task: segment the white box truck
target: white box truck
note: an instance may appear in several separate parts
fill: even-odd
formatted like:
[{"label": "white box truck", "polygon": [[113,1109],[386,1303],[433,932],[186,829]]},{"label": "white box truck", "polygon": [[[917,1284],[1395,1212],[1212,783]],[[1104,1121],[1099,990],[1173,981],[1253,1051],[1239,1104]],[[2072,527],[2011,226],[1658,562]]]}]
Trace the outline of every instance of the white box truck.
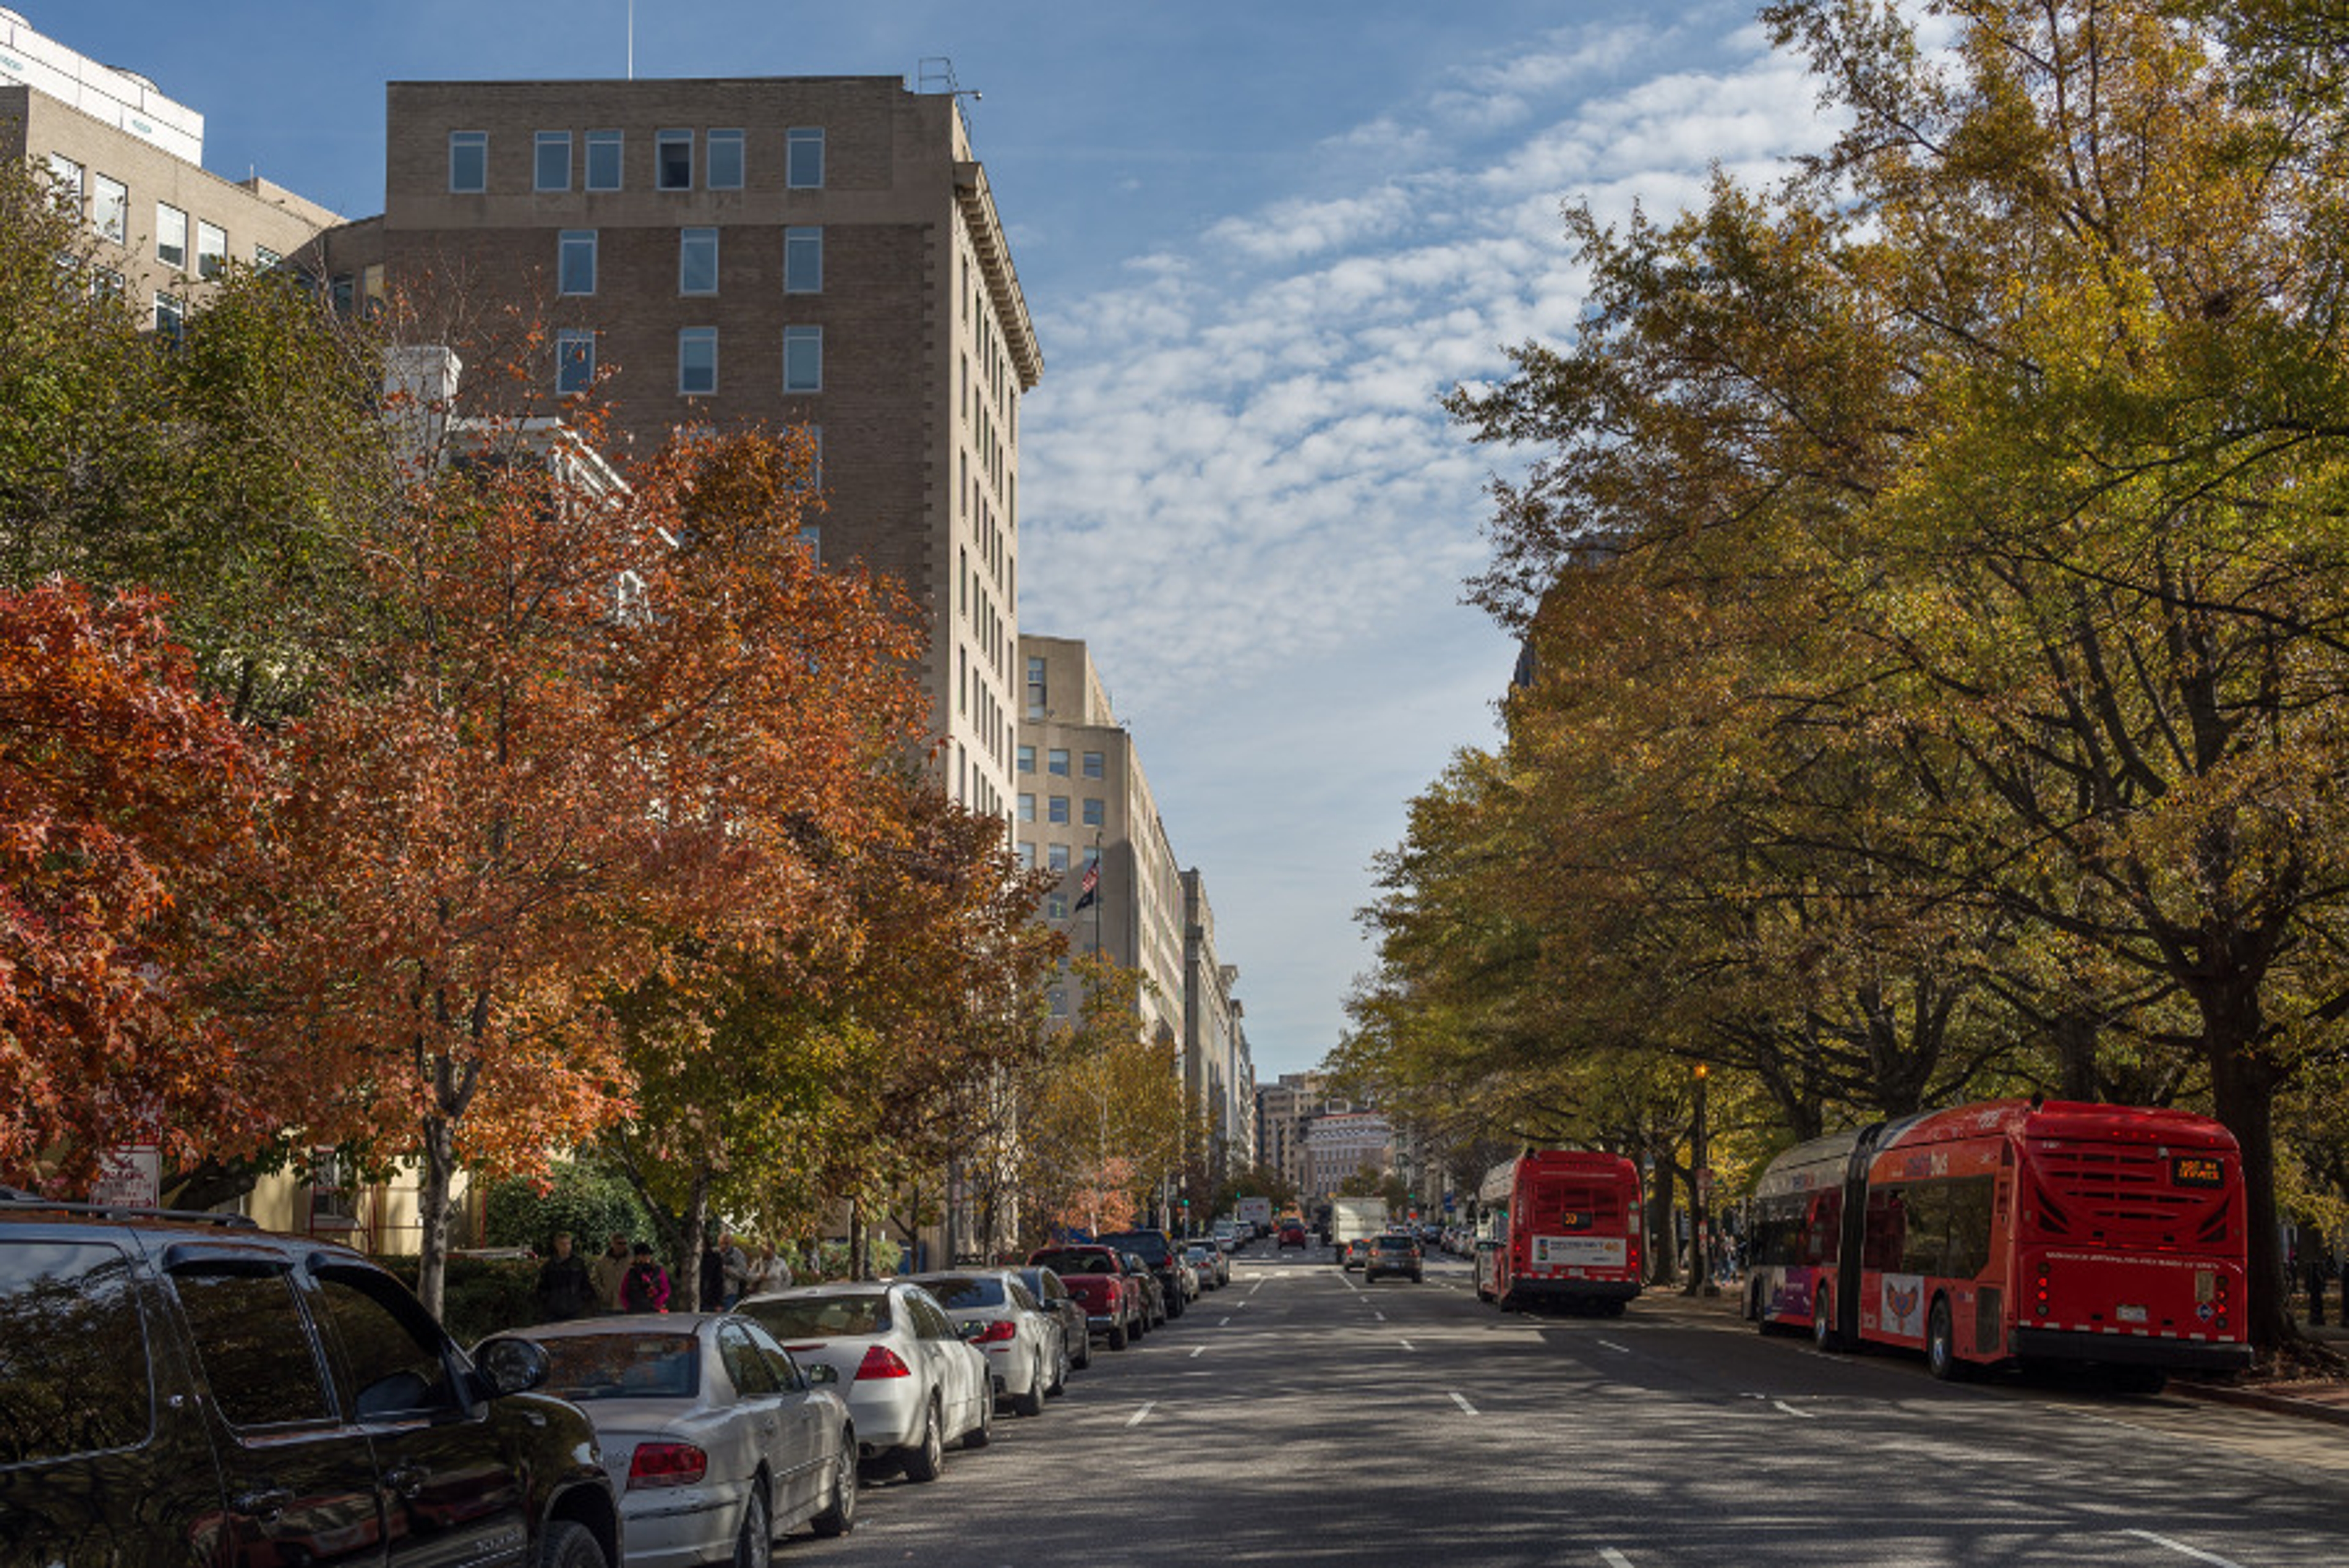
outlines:
[{"label": "white box truck", "polygon": [[1355,1240],[1378,1236],[1386,1230],[1388,1220],[1388,1206],[1383,1197],[1341,1197],[1332,1199],[1331,1218],[1331,1244],[1336,1249],[1338,1261],[1342,1264],[1347,1244]]},{"label": "white box truck", "polygon": [[1259,1239],[1269,1234],[1272,1216],[1271,1200],[1268,1197],[1240,1197],[1237,1202],[1237,1214],[1239,1224],[1248,1230],[1251,1238]]}]

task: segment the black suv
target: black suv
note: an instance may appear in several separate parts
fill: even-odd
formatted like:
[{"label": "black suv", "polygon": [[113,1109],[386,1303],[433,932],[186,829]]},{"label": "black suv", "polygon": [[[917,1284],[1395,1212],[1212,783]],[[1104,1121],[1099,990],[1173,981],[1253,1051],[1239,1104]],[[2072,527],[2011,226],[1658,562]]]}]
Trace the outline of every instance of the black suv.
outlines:
[{"label": "black suv", "polygon": [[618,1514],[589,1421],[573,1406],[530,1391],[546,1377],[545,1354],[522,1339],[502,1339],[477,1368],[395,1278],[340,1244],[261,1232],[241,1217],[57,1203],[0,1187],[0,1568],[36,1564],[529,1564],[533,1568],[609,1568],[622,1558]]},{"label": "black suv", "polygon": [[1102,1235],[1095,1239],[1100,1243],[1140,1256],[1150,1274],[1161,1283],[1165,1303],[1165,1316],[1170,1319],[1181,1316],[1186,1308],[1179,1276],[1179,1254],[1164,1231],[1156,1229],[1136,1229]]}]

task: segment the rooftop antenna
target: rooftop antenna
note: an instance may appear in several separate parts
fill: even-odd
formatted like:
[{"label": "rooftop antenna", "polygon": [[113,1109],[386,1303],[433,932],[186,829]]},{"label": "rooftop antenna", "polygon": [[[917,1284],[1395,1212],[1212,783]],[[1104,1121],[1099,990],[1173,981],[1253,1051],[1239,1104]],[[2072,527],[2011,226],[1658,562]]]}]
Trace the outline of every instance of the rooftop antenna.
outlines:
[{"label": "rooftop antenna", "polygon": [[958,98],[968,98],[974,102],[980,101],[983,95],[978,89],[960,89],[950,57],[926,57],[920,59],[917,65],[918,90],[924,93],[940,93]]},{"label": "rooftop antenna", "polygon": [[634,77],[634,0],[627,0],[626,12],[626,78],[632,81]]}]

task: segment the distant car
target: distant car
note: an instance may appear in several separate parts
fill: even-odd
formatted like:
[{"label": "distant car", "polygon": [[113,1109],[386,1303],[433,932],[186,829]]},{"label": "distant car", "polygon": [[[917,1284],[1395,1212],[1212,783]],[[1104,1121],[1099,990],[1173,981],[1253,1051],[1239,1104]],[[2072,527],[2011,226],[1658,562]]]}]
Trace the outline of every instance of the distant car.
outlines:
[{"label": "distant car", "polygon": [[1019,1417],[1040,1415],[1046,1396],[1063,1389],[1071,1358],[1059,1315],[1048,1312],[1011,1270],[984,1269],[909,1275],[937,1299],[967,1339],[986,1356],[997,1395]]},{"label": "distant car", "polygon": [[[1418,1243],[1408,1233],[1384,1234],[1353,1245],[1366,1249],[1361,1264],[1365,1284],[1388,1275],[1400,1275],[1419,1283],[1423,1274],[1423,1254]],[[1347,1266],[1354,1266],[1351,1255]]]},{"label": "distant car", "polygon": [[1041,1248],[1030,1254],[1030,1266],[1049,1268],[1059,1275],[1069,1291],[1083,1304],[1088,1318],[1088,1333],[1104,1336],[1112,1351],[1121,1351],[1148,1330],[1150,1315],[1145,1275],[1137,1279],[1126,1266],[1123,1254],[1112,1247],[1086,1243]]},{"label": "distant car", "polygon": [[1165,1318],[1181,1317],[1191,1297],[1197,1294],[1195,1282],[1186,1287],[1182,1276],[1184,1271],[1180,1254],[1165,1231],[1155,1228],[1141,1227],[1100,1235],[1096,1240],[1138,1256],[1163,1287]]},{"label": "distant car", "polygon": [[959,1440],[966,1449],[984,1448],[991,1439],[994,1403],[991,1376],[983,1353],[964,1341],[944,1308],[920,1286],[902,1280],[814,1285],[746,1298],[735,1310],[764,1326],[800,1364],[824,1364],[838,1373],[863,1459],[899,1468],[910,1480],[931,1481],[940,1473],[945,1445]]},{"label": "distant car", "polygon": [[1279,1248],[1286,1249],[1292,1246],[1303,1248],[1309,1245],[1306,1231],[1301,1222],[1290,1221],[1280,1225],[1278,1244]]},{"label": "distant car", "polygon": [[833,1367],[818,1365],[803,1370],[759,1323],[731,1314],[647,1314],[554,1322],[497,1337],[527,1339],[543,1350],[552,1368],[543,1389],[577,1405],[594,1424],[605,1468],[621,1501],[629,1568],[681,1568],[729,1557],[735,1563],[764,1562],[773,1540],[805,1523],[821,1535],[838,1536],[853,1529],[858,1482],[856,1437]]},{"label": "distant car", "polygon": [[1357,1238],[1346,1243],[1340,1251],[1340,1264],[1344,1270],[1350,1270],[1366,1267],[1372,1243],[1371,1238]]},{"label": "distant car", "polygon": [[1198,1274],[1203,1290],[1217,1289],[1228,1282],[1229,1265],[1219,1247],[1211,1240],[1187,1243],[1185,1249],[1185,1257]]},{"label": "distant car", "polygon": [[1072,1292],[1060,1274],[1050,1267],[1032,1266],[1014,1271],[1045,1309],[1056,1313],[1062,1319],[1065,1343],[1070,1352],[1070,1367],[1080,1370],[1089,1367],[1092,1355],[1090,1314],[1084,1302]]}]

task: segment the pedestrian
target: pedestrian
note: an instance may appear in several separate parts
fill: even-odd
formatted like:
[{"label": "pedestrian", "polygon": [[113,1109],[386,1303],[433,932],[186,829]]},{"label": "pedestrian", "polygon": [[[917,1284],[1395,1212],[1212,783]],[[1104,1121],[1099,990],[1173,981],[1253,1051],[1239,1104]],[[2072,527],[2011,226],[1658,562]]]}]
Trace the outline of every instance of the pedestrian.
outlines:
[{"label": "pedestrian", "polygon": [[793,1284],[793,1275],[789,1262],[779,1253],[776,1244],[771,1241],[762,1243],[758,1256],[751,1261],[744,1291],[746,1296],[787,1290]]},{"label": "pedestrian", "polygon": [[724,1260],[714,1233],[710,1233],[699,1259],[697,1280],[698,1287],[697,1301],[699,1310],[717,1311],[721,1309],[725,1286]]},{"label": "pedestrian", "polygon": [[606,1314],[620,1312],[620,1288],[631,1264],[630,1243],[626,1234],[615,1233],[609,1237],[606,1249],[590,1267],[590,1276],[599,1306]]},{"label": "pedestrian", "polygon": [[730,1231],[721,1233],[719,1247],[722,1273],[722,1307],[730,1310],[747,1291],[750,1282],[750,1269],[749,1258],[734,1233]]},{"label": "pedestrian", "polygon": [[632,1313],[666,1313],[671,1293],[671,1283],[667,1273],[654,1258],[653,1250],[647,1243],[639,1242],[633,1244],[631,1264],[624,1278],[620,1292],[620,1304],[623,1311]]},{"label": "pedestrian", "polygon": [[548,1321],[560,1321],[590,1315],[595,1305],[595,1285],[585,1262],[573,1253],[573,1237],[569,1232],[557,1232],[553,1238],[553,1253],[543,1265],[536,1290],[539,1308]]}]

